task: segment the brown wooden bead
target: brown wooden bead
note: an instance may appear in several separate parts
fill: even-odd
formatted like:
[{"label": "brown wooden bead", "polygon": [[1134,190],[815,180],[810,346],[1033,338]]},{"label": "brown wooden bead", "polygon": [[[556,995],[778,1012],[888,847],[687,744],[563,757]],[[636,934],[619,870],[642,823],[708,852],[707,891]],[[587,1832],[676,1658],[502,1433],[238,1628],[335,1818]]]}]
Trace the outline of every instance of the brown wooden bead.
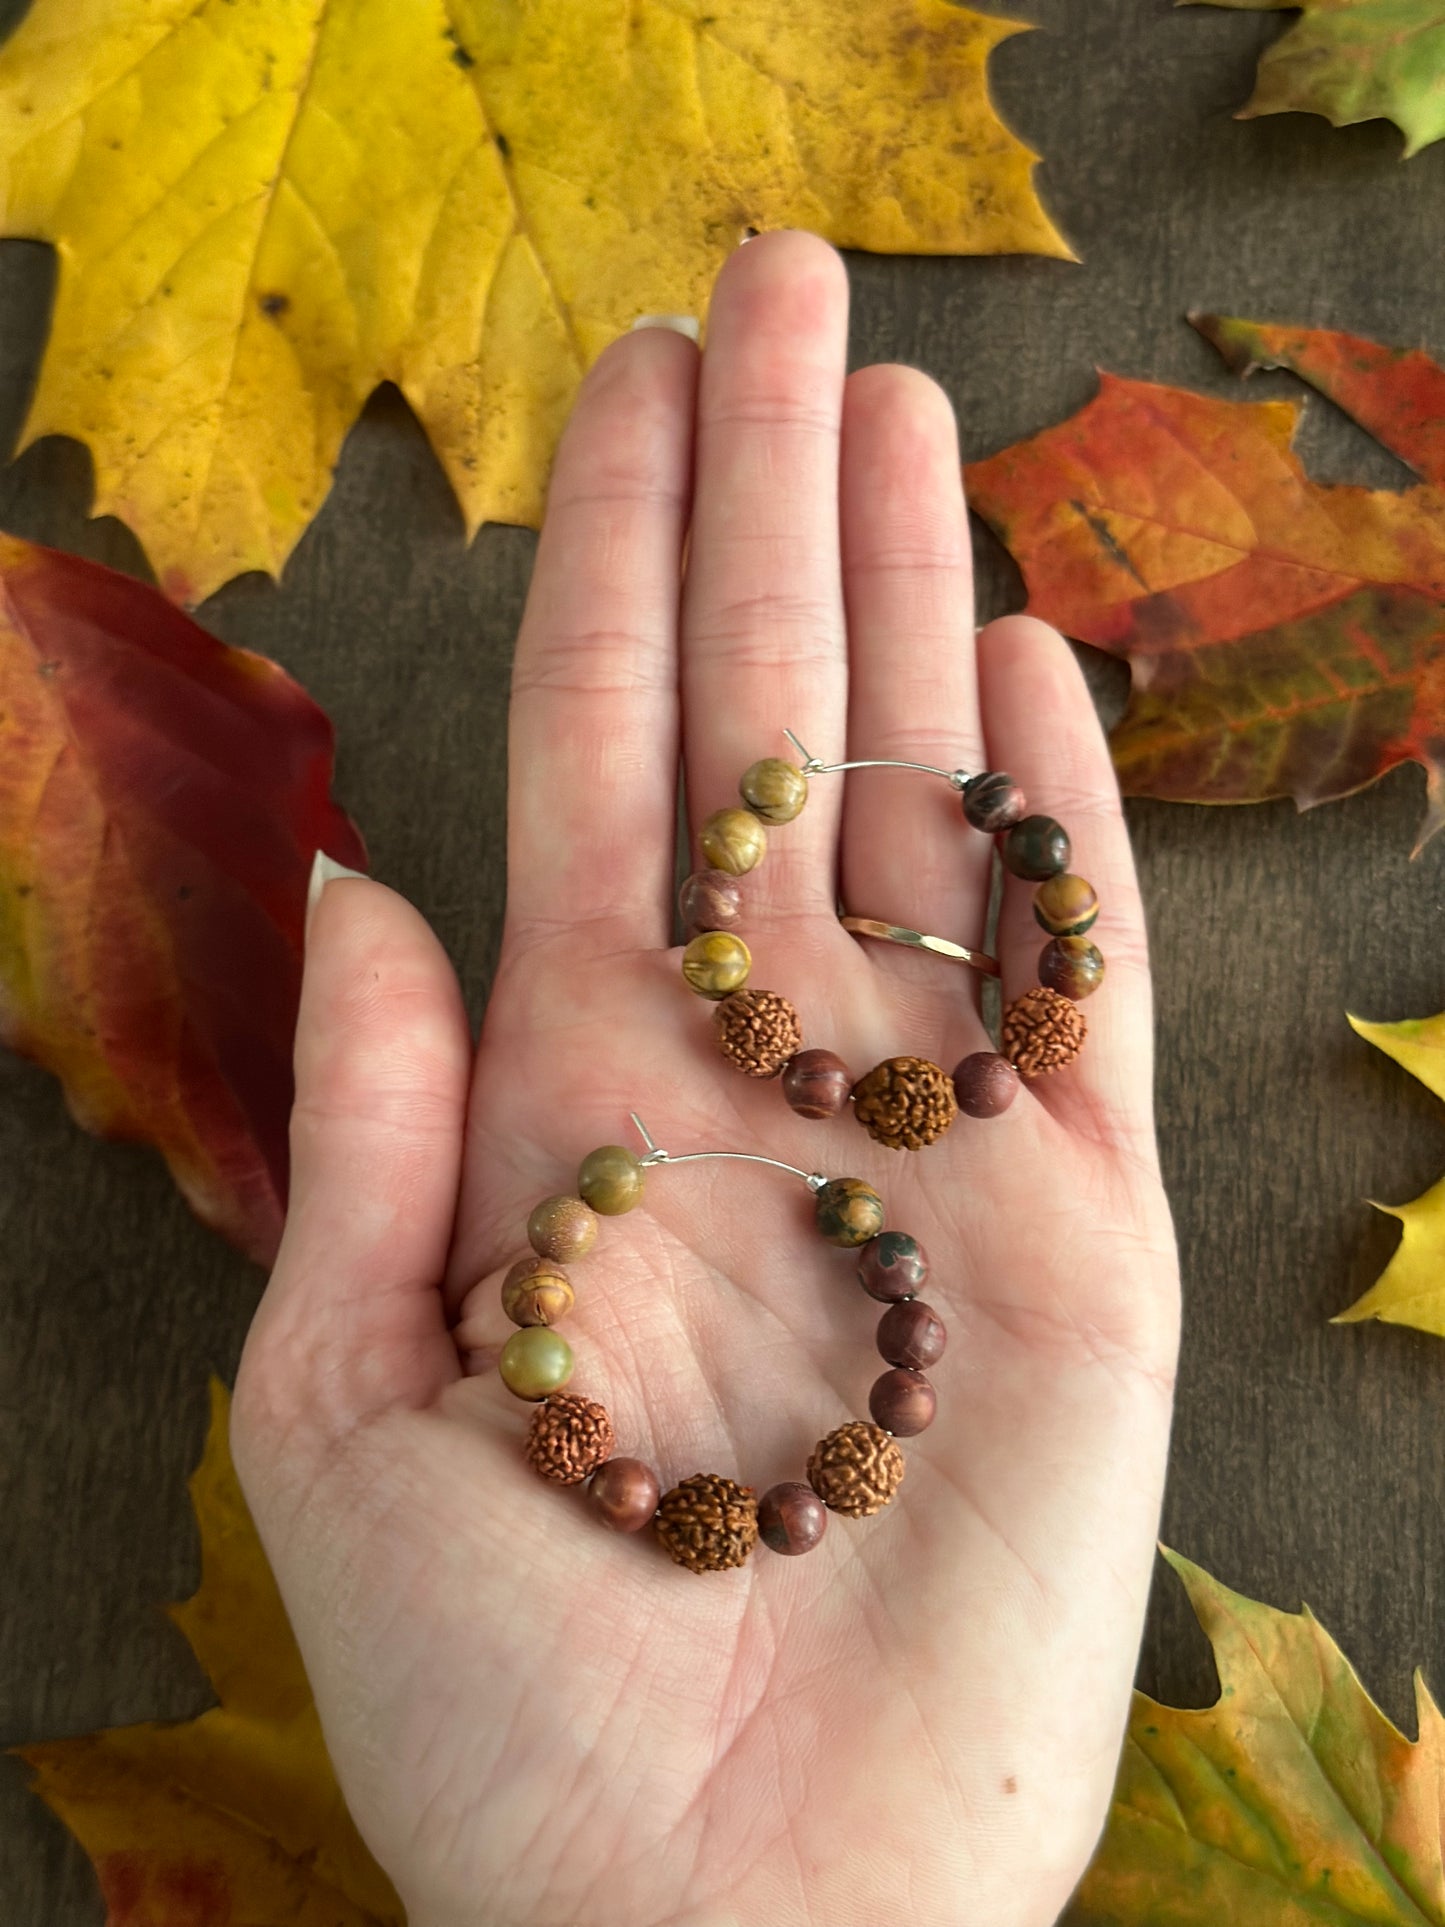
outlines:
[{"label": "brown wooden bead", "polygon": [[961,795],[964,818],[972,827],[989,834],[997,834],[1009,829],[1023,818],[1028,808],[1025,794],[1012,777],[1003,772],[983,772],[966,781]]},{"label": "brown wooden bead", "polygon": [[877,1192],[861,1180],[850,1178],[829,1180],[817,1193],[815,1212],[817,1228],[824,1239],[831,1244],[845,1248],[859,1247],[867,1243],[882,1230],[884,1215],[883,1203]]},{"label": "brown wooden bead", "polygon": [[634,1457],[619,1457],[607,1460],[594,1474],[587,1489],[587,1496],[600,1521],[610,1530],[625,1533],[638,1531],[653,1519],[660,1497],[660,1481],[650,1467]]},{"label": "brown wooden bead", "polygon": [[502,1304],[508,1318],[519,1327],[552,1326],[572,1310],[576,1295],[566,1274],[556,1260],[530,1255],[518,1260],[507,1272],[501,1288]]},{"label": "brown wooden bead", "polygon": [[785,1099],[794,1112],[805,1118],[822,1119],[842,1114],[849,1102],[853,1081],[846,1063],[834,1053],[821,1049],[805,1049],[793,1056],[784,1068],[782,1076],[782,1090]]},{"label": "brown wooden bead", "polygon": [[884,1428],[864,1421],[848,1421],[825,1436],[815,1447],[807,1463],[807,1480],[829,1509],[851,1517],[872,1516],[892,1499],[905,1477],[906,1463],[903,1453]]},{"label": "brown wooden bead", "polygon": [[875,1422],[884,1430],[896,1437],[912,1437],[926,1430],[935,1417],[937,1402],[935,1389],[922,1372],[900,1367],[879,1376],[871,1389],[869,1402],[870,1412]]},{"label": "brown wooden bead", "polygon": [[532,1248],[540,1257],[562,1263],[575,1262],[586,1256],[596,1243],[599,1227],[597,1216],[579,1197],[566,1195],[555,1195],[540,1202],[528,1218],[527,1235]]},{"label": "brown wooden bead", "polygon": [[927,1279],[929,1268],[927,1254],[917,1240],[905,1233],[886,1230],[873,1239],[863,1250],[858,1267],[859,1282],[870,1296],[882,1302],[890,1303],[913,1298]]},{"label": "brown wooden bead", "polygon": [[1026,880],[1043,881],[1066,871],[1071,853],[1069,837],[1063,826],[1050,817],[1035,814],[1024,818],[1009,830],[1002,841],[1001,854],[1004,866],[1012,875]]},{"label": "brown wooden bead", "polygon": [[958,1114],[951,1078],[931,1061],[907,1055],[883,1061],[864,1075],[853,1088],[854,1116],[874,1140],[892,1149],[920,1149],[930,1144],[947,1131]]},{"label": "brown wooden bead", "polygon": [[744,890],[740,879],[719,870],[705,869],[694,873],[685,880],[679,893],[679,911],[687,942],[702,932],[735,931],[743,920]]},{"label": "brown wooden bead", "polygon": [[1001,1115],[1012,1103],[1020,1087],[1020,1075],[1008,1058],[992,1052],[976,1052],[960,1061],[953,1073],[954,1091],[960,1111],[974,1119],[987,1119]]},{"label": "brown wooden bead", "polygon": [[781,758],[766,758],[752,765],[745,773],[739,785],[740,793],[750,810],[763,822],[770,825],[780,825],[793,821],[801,812],[808,797],[808,782],[798,767]]},{"label": "brown wooden bead", "polygon": [[1034,906],[1035,919],[1044,930],[1055,936],[1082,935],[1092,927],[1099,913],[1099,901],[1092,885],[1085,879],[1072,873],[1064,872],[1044,882],[1035,893]]},{"label": "brown wooden bead", "polygon": [[1032,1078],[1049,1073],[1071,1062],[1082,1048],[1087,1030],[1086,1017],[1068,997],[1050,987],[1040,986],[1025,992],[1004,1010],[1002,1025],[1003,1048],[1024,1078]]},{"label": "brown wooden bead", "polygon": [[728,932],[703,932],[691,939],[684,949],[681,968],[685,981],[698,995],[717,1002],[744,987],[751,967],[751,956],[747,946],[740,937]]},{"label": "brown wooden bead", "polygon": [[1054,938],[1040,953],[1038,968],[1041,984],[1077,1002],[1092,994],[1102,983],[1106,968],[1104,956],[1091,941],[1081,935]]},{"label": "brown wooden bead", "polygon": [[758,1527],[760,1539],[772,1550],[783,1555],[798,1555],[813,1549],[823,1538],[827,1524],[827,1509],[812,1487],[802,1481],[788,1481],[772,1486],[758,1503]]},{"label": "brown wooden bead", "polygon": [[596,1402],[573,1394],[554,1394],[542,1402],[534,1416],[523,1452],[529,1463],[543,1476],[561,1485],[579,1485],[605,1461],[614,1443],[613,1425],[605,1408]]},{"label": "brown wooden bead", "polygon": [[645,1174],[638,1158],[623,1146],[609,1145],[596,1148],[583,1161],[578,1173],[578,1191],[593,1211],[607,1216],[620,1215],[634,1208],[643,1196]]},{"label": "brown wooden bead", "polygon": [[759,989],[742,989],[718,1003],[714,1018],[714,1035],[721,1052],[733,1066],[749,1076],[766,1079],[778,1076],[802,1043],[802,1027],[793,1004],[776,993]]},{"label": "brown wooden bead", "polygon": [[720,1475],[699,1472],[685,1479],[662,1496],[653,1522],[654,1530],[671,1559],[694,1572],[720,1571],[744,1564],[757,1540],[757,1507],[753,1489]]},{"label": "brown wooden bead", "polygon": [[763,862],[767,847],[767,833],[761,822],[750,810],[732,807],[715,811],[705,820],[699,833],[699,844],[706,862],[713,868],[734,875],[746,874]]},{"label": "brown wooden bead", "polygon": [[922,1371],[938,1361],[945,1349],[947,1340],[946,1326],[932,1307],[915,1298],[892,1304],[881,1316],[877,1330],[877,1345],[880,1355],[891,1365]]}]

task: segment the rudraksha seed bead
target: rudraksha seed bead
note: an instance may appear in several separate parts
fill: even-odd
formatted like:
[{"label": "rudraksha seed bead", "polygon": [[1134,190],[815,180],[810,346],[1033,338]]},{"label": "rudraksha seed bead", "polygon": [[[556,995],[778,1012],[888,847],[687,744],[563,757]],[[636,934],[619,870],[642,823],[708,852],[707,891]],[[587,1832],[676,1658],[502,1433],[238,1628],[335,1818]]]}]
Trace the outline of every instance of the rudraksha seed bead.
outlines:
[{"label": "rudraksha seed bead", "polygon": [[829,1243],[846,1249],[866,1245],[883,1229],[884,1205],[878,1194],[862,1180],[851,1178],[830,1179],[818,1192],[816,1199],[816,1223],[821,1236]]},{"label": "rudraksha seed bead", "polygon": [[915,1298],[891,1304],[882,1314],[877,1330],[877,1348],[884,1360],[892,1365],[922,1371],[937,1362],[946,1348],[947,1334],[945,1324],[932,1307]]},{"label": "rudraksha seed bead", "polygon": [[537,1256],[561,1263],[575,1262],[585,1257],[596,1243],[599,1227],[597,1216],[578,1196],[555,1195],[540,1202],[530,1214],[527,1225],[527,1238]]},{"label": "rudraksha seed bead", "polygon": [[692,938],[685,947],[682,960],[682,973],[690,988],[704,998],[717,1002],[745,986],[751,965],[751,954],[742,938],[730,932],[703,932]]},{"label": "rudraksha seed bead", "polygon": [[591,1475],[608,1458],[614,1443],[613,1425],[605,1408],[599,1403],[574,1394],[549,1395],[534,1415],[524,1450],[527,1460],[542,1476],[562,1485],[578,1484]]},{"label": "rudraksha seed bead", "polygon": [[1099,913],[1099,901],[1092,885],[1086,879],[1065,871],[1040,885],[1034,900],[1034,915],[1040,926],[1054,936],[1082,935],[1092,927]]},{"label": "rudraksha seed bead", "polygon": [[1005,1009],[1002,1028],[1004,1051],[1024,1078],[1035,1078],[1067,1065],[1081,1051],[1087,1028],[1085,1017],[1074,1002],[1055,989],[1042,986],[1027,991]]},{"label": "rudraksha seed bead", "polygon": [[762,862],[767,850],[767,833],[761,822],[749,809],[731,807],[715,811],[705,820],[699,833],[699,843],[706,861],[712,868],[734,875],[749,873]]},{"label": "rudraksha seed bead", "polygon": [[660,1482],[650,1467],[635,1457],[620,1457],[607,1460],[594,1474],[587,1490],[588,1499],[601,1522],[610,1530],[626,1533],[635,1532],[649,1523],[655,1515],[660,1497]]},{"label": "rudraksha seed bead", "polygon": [[879,1302],[892,1303],[913,1298],[927,1279],[930,1266],[926,1253],[917,1240],[905,1233],[885,1230],[863,1249],[858,1268],[858,1279],[867,1293]]},{"label": "rudraksha seed bead", "polygon": [[593,1211],[606,1216],[622,1215],[640,1203],[644,1187],[644,1172],[638,1158],[623,1146],[607,1145],[598,1148],[588,1154],[579,1169],[578,1188],[582,1198]]},{"label": "rudraksha seed bead", "polygon": [[652,1523],[659,1539],[673,1561],[695,1572],[717,1571],[744,1565],[758,1537],[757,1507],[753,1489],[720,1475],[700,1473],[683,1480],[662,1497]]},{"label": "rudraksha seed bead", "polygon": [[561,1334],[545,1326],[530,1326],[513,1333],[503,1348],[498,1361],[498,1371],[505,1385],[515,1396],[528,1401],[539,1401],[560,1390],[571,1376],[574,1364],[571,1348]]},{"label": "rudraksha seed bead", "polygon": [[1106,968],[1104,956],[1091,941],[1081,936],[1067,936],[1054,939],[1041,950],[1038,969],[1041,983],[1077,1003],[1091,994],[1102,984]]},{"label": "rudraksha seed bead", "polygon": [[906,1056],[885,1060],[863,1076],[853,1089],[854,1115],[874,1139],[891,1149],[921,1149],[948,1131],[958,1112],[951,1078],[938,1066],[919,1057]]},{"label": "rudraksha seed bead", "polygon": [[1067,832],[1056,820],[1043,815],[1031,815],[1016,823],[1003,838],[1001,853],[1004,866],[1011,874],[1024,880],[1044,881],[1066,871],[1072,850]]},{"label": "rudraksha seed bead", "polygon": [[974,828],[988,834],[996,834],[1010,829],[1023,818],[1027,809],[1027,802],[1023,791],[1008,773],[988,771],[974,776],[965,783],[962,793],[962,806],[965,819]]},{"label": "rudraksha seed bead", "polygon": [[742,989],[718,1003],[714,1019],[715,1038],[724,1057],[747,1076],[766,1079],[778,1076],[802,1045],[802,1028],[796,1009],[788,1000],[773,992],[759,989]]},{"label": "rudraksha seed bead", "polygon": [[679,893],[679,912],[684,928],[686,942],[703,932],[732,931],[743,921],[744,888],[739,878],[718,870],[704,869],[694,873],[685,880]]},{"label": "rudraksha seed bead", "polygon": [[923,1373],[906,1368],[896,1368],[880,1376],[871,1388],[869,1404],[874,1421],[896,1437],[912,1437],[926,1430],[936,1415],[937,1401],[935,1389]]},{"label": "rudraksha seed bead", "polygon": [[745,773],[739,785],[740,793],[749,809],[766,825],[779,825],[791,822],[801,813],[808,796],[808,781],[797,767],[783,759],[767,758],[753,764]]},{"label": "rudraksha seed bead", "polygon": [[1001,1115],[1012,1104],[1020,1086],[1019,1074],[1007,1057],[991,1052],[978,1052],[965,1057],[955,1068],[953,1075],[954,1092],[960,1111],[971,1118],[988,1119]]},{"label": "rudraksha seed bead", "polygon": [[838,1115],[845,1110],[850,1099],[853,1080],[847,1065],[834,1053],[821,1049],[807,1049],[801,1051],[788,1062],[782,1073],[782,1089],[785,1100],[796,1114],[809,1119],[822,1119]]},{"label": "rudraksha seed bead", "polygon": [[503,1308],[510,1321],[520,1327],[553,1326],[569,1313],[575,1303],[575,1295],[568,1276],[556,1261],[529,1254],[512,1265],[504,1278],[501,1290]]},{"label": "rudraksha seed bead", "polygon": [[758,1503],[758,1536],[772,1551],[786,1555],[798,1555],[813,1549],[823,1538],[827,1524],[827,1510],[812,1487],[802,1481],[788,1481],[772,1486]]},{"label": "rudraksha seed bead", "polygon": [[849,1421],[824,1437],[815,1447],[807,1465],[807,1479],[828,1509],[850,1517],[872,1516],[891,1500],[905,1476],[906,1464],[901,1449],[882,1427],[863,1421]]}]

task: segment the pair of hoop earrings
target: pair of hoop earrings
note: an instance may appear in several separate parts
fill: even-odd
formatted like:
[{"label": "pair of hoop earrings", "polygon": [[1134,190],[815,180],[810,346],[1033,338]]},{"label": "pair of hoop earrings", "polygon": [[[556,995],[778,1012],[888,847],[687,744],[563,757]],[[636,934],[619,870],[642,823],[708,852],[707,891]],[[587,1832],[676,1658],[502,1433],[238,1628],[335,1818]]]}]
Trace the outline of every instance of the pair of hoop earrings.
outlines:
[{"label": "pair of hoop earrings", "polygon": [[[527,1219],[528,1254],[510,1266],[500,1289],[505,1312],[517,1327],[496,1362],[508,1390],[537,1406],[524,1448],[528,1463],[550,1482],[586,1487],[591,1509],[610,1530],[633,1533],[649,1525],[674,1562],[697,1573],[743,1566],[758,1542],[783,1555],[806,1553],[822,1540],[830,1512],[857,1519],[882,1510],[898,1491],[907,1467],[897,1440],[924,1432],[936,1413],[936,1392],[925,1371],[941,1357],[948,1337],[942,1318],[917,1295],[929,1275],[926,1252],[912,1235],[886,1229],[883,1198],[860,1178],[834,1178],[751,1153],[705,1151],[675,1155],[659,1147],[634,1115],[644,1154],[611,1144],[590,1152],[578,1171],[575,1192],[542,1199]],[[743,805],[709,815],[699,836],[706,867],[686,879],[679,901],[687,939],[682,968],[688,986],[718,1006],[713,1029],[721,1053],[746,1076],[780,1080],[785,1099],[801,1117],[828,1119],[849,1108],[874,1139],[892,1148],[920,1149],[947,1131],[959,1113],[989,1119],[1009,1108],[1020,1082],[1059,1070],[1080,1052],[1087,1027],[1077,1005],[1103,981],[1104,959],[1087,937],[1099,911],[1092,885],[1069,872],[1070,838],[1053,818],[1031,814],[1019,785],[1003,772],[969,773],[891,759],[826,764],[812,757],[789,731],[799,764],[771,757],[751,766],[739,784]],[[768,1166],[802,1180],[812,1195],[814,1226],[826,1243],[858,1253],[857,1277],[865,1293],[886,1305],[875,1334],[886,1367],[869,1393],[870,1421],[849,1420],[815,1443],[802,1480],[783,1481],[762,1494],[719,1473],[695,1473],[667,1490],[646,1461],[614,1454],[615,1430],[604,1405],[565,1390],[575,1367],[571,1347],[555,1326],[576,1302],[567,1266],[588,1256],[598,1239],[601,1218],[623,1215],[640,1203],[649,1169],[718,1159]],[[742,877],[763,862],[769,829],[795,820],[806,803],[810,778],[862,767],[903,768],[942,777],[961,797],[964,819],[996,839],[1005,870],[1038,884],[1033,911],[1049,938],[1039,958],[1039,983],[1006,1006],[1000,1053],[974,1052],[949,1073],[923,1057],[888,1058],[855,1083],[842,1059],[826,1049],[805,1048],[801,1023],[787,999],[747,985],[752,959],[736,927],[743,919]],[[997,976],[998,964],[982,952],[876,920],[844,917],[843,926],[860,935],[927,949]],[[462,1354],[487,1343],[477,1288],[464,1301],[454,1337]]]}]

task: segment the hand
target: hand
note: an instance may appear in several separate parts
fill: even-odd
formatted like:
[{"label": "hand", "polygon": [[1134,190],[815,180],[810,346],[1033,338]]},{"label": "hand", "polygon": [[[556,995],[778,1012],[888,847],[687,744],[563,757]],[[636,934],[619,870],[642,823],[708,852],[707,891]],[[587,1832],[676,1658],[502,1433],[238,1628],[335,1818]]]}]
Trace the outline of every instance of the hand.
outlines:
[{"label": "hand", "polygon": [[[1037,620],[1005,618],[972,638],[969,546],[952,409],[934,382],[903,366],[845,371],[847,284],[840,258],[814,237],[782,231],[741,248],[718,277],[704,355],[675,331],[640,330],[608,347],[587,377],[559,452],[517,655],[511,712],[507,929],[475,1067],[454,974],[418,914],[375,882],[332,881],[312,918],[298,1046],[292,1205],[282,1250],[243,1357],[233,1416],[237,1463],[294,1624],[351,1811],[421,1927],[1039,1927],[1054,1920],[1096,1841],[1111,1788],[1144,1610],[1166,1451],[1177,1335],[1177,1261],[1152,1138],[1150,992],[1139,898],[1107,751],[1070,650]],[[607,1532],[581,1493],[542,1482],[519,1450],[531,1415],[490,1369],[510,1330],[496,1292],[536,1200],[567,1189],[589,1148],[629,1139],[633,1109],[668,1150],[748,1149],[872,1183],[933,1259],[925,1295],[949,1326],[933,1427],[904,1445],[908,1473],[892,1505],[864,1521],[834,1516],[815,1550],[703,1576],[673,1566],[652,1535]],[[1074,866],[1097,885],[1108,970],[1081,1059],[919,1154],[881,1149],[847,1118],[812,1124],[722,1062],[669,942],[679,758],[695,827],[757,757],[779,753],[785,723],[824,759],[873,755],[1006,769],[1074,835]],[[803,1187],[779,1173],[711,1164],[650,1172],[643,1207],[613,1220],[575,1276],[573,1390],[607,1405],[622,1453],[648,1460],[666,1486],[702,1469],[764,1488],[800,1476],[814,1441],[867,1409],[877,1306],[853,1284],[854,1258],[817,1239]],[[855,911],[978,942],[992,854],[942,782],[879,771],[822,778],[745,887],[754,981],[794,1000],[808,1035],[861,1070],[904,1052],[944,1064],[987,1045],[971,971],[842,933],[835,895]],[[1032,886],[1008,881],[999,939],[1006,997],[1036,980]],[[476,1280],[468,1372],[448,1325]]]}]

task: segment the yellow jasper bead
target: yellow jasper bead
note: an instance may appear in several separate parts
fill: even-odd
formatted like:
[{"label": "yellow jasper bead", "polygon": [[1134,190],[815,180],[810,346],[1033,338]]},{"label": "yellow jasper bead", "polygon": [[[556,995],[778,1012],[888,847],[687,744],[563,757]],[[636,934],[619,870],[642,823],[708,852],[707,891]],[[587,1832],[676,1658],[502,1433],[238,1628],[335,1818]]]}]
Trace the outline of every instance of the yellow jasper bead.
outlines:
[{"label": "yellow jasper bead", "polygon": [[578,1191],[591,1210],[601,1215],[621,1215],[631,1210],[640,1202],[644,1187],[644,1171],[638,1158],[624,1147],[608,1144],[590,1152],[579,1167]]},{"label": "yellow jasper bead", "polygon": [[683,951],[682,970],[686,982],[697,994],[713,1001],[720,1001],[746,984],[751,966],[751,954],[743,940],[728,932],[704,932],[693,938]]},{"label": "yellow jasper bead", "polygon": [[1041,884],[1035,895],[1034,914],[1041,927],[1054,936],[1078,936],[1088,932],[1099,915],[1099,901],[1092,885],[1081,876],[1064,872]]},{"label": "yellow jasper bead", "polygon": [[513,1394],[525,1400],[538,1403],[566,1384],[574,1369],[574,1358],[569,1344],[559,1333],[546,1326],[537,1325],[519,1329],[509,1338],[500,1355],[498,1367],[502,1380]]},{"label": "yellow jasper bead", "polygon": [[767,843],[766,829],[749,809],[730,807],[714,811],[703,823],[699,836],[699,844],[705,859],[711,867],[731,875],[746,874],[758,866],[766,855]]},{"label": "yellow jasper bead", "polygon": [[793,821],[801,812],[807,800],[808,784],[800,769],[783,759],[767,758],[755,763],[746,771],[739,786],[741,795],[751,811],[766,824],[777,825]]}]

